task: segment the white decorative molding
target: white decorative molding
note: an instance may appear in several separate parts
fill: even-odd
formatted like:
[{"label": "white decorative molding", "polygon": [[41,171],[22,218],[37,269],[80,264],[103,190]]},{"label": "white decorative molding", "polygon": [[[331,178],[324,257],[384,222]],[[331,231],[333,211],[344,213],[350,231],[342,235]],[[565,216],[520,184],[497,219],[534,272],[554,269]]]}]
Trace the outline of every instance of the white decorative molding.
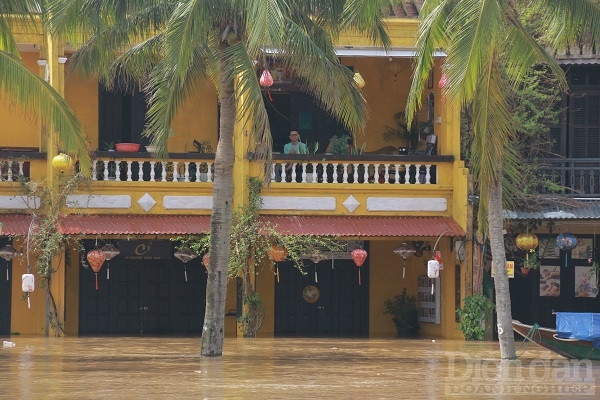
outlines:
[{"label": "white decorative molding", "polygon": [[150,211],[157,203],[155,199],[148,193],[145,193],[137,202],[142,208],[146,212]]},{"label": "white decorative molding", "polygon": [[36,196],[25,197],[23,196],[0,196],[0,209],[38,209],[40,205],[40,198]]},{"label": "white decorative molding", "polygon": [[263,203],[262,208],[264,210],[296,210],[300,211],[304,210],[323,211],[334,211],[336,208],[336,197],[303,197],[281,196],[262,196]]},{"label": "white decorative molding", "polygon": [[356,198],[352,195],[349,195],[346,199],[342,204],[350,213],[353,213],[360,204]]},{"label": "white decorative molding", "polygon": [[163,209],[181,209],[204,210],[208,210],[212,209],[213,205],[213,196],[163,196]]},{"label": "white decorative molding", "polygon": [[447,198],[403,198],[381,197],[368,197],[366,207],[368,211],[413,211],[442,212],[447,211]]},{"label": "white decorative molding", "polygon": [[66,205],[70,208],[97,208],[130,209],[132,205],[132,200],[130,195],[68,195],[66,199]]}]

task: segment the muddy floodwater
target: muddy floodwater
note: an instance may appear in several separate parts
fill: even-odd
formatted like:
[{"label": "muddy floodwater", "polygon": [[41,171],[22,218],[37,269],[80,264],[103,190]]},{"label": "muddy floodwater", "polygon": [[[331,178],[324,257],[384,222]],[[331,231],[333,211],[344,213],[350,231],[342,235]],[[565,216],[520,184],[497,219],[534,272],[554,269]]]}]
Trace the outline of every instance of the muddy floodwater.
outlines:
[{"label": "muddy floodwater", "polygon": [[0,399],[350,399],[442,399],[446,398],[509,399],[600,399],[600,362],[572,362],[532,344],[519,349],[519,360],[509,363],[500,363],[498,343],[421,339],[341,339],[291,338],[225,339],[224,356],[217,358],[199,357],[200,339],[164,337],[92,337],[40,338],[13,336],[14,347],[0,348]]}]

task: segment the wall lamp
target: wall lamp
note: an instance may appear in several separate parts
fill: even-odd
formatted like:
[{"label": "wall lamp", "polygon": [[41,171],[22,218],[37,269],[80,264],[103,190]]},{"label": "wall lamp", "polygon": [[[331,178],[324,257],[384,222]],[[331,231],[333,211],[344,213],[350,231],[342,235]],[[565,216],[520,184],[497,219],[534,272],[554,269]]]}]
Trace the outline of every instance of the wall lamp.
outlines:
[{"label": "wall lamp", "polygon": [[49,70],[48,61],[45,59],[38,59],[37,62],[38,66],[43,67],[45,67],[45,73],[44,80],[47,82],[49,82]]}]

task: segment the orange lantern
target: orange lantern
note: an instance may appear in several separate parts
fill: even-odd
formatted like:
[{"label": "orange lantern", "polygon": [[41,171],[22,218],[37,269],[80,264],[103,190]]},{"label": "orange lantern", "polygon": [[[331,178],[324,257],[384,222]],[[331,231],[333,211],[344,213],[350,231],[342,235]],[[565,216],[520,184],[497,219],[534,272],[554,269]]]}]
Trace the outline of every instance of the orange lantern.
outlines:
[{"label": "orange lantern", "polygon": [[204,254],[202,258],[202,263],[206,270],[207,272],[210,264],[210,252],[208,252]]},{"label": "orange lantern", "polygon": [[270,249],[269,248],[268,255],[270,260],[276,263],[276,270],[277,282],[281,281],[280,280],[278,265],[277,263],[282,261],[285,260],[288,255],[288,252],[286,248],[282,246],[273,245]]},{"label": "orange lantern", "polygon": [[105,252],[99,249],[95,249],[88,252],[86,257],[92,269],[95,273],[96,286],[96,290],[99,290],[98,278],[98,274],[106,258]]},{"label": "orange lantern", "polygon": [[353,250],[352,249],[351,256],[355,263],[358,268],[358,284],[361,285],[361,275],[360,268],[364,263],[366,259],[368,254],[365,250],[360,248],[357,248]]}]

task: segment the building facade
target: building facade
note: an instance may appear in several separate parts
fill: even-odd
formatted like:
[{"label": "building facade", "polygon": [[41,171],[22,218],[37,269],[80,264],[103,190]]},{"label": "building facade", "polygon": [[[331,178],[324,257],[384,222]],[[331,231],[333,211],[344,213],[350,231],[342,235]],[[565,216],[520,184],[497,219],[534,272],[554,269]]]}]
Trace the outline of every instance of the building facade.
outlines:
[{"label": "building facade", "polygon": [[[393,46],[388,52],[372,47],[363,36],[342,35],[337,47],[342,63],[362,75],[367,85],[362,89],[371,110],[365,131],[357,134],[352,145],[364,151],[359,154],[325,154],[327,139],[344,132],[312,99],[299,91],[273,58],[274,85],[263,97],[269,111],[275,152],[270,185],[262,189],[262,217],[283,231],[295,235],[327,235],[340,237],[346,250],[318,262],[305,259],[306,275],[301,274],[285,261],[278,264],[278,277],[272,264],[257,266],[254,283],[267,308],[260,335],[341,336],[395,335],[393,320],[383,313],[383,302],[404,290],[419,298],[421,334],[461,339],[454,312],[470,288],[472,275],[464,254],[467,228],[467,170],[460,159],[459,110],[443,101],[438,84],[444,54],[440,54],[424,95],[426,106],[417,117],[429,125],[409,142],[405,137],[386,142],[383,133],[395,123],[393,116],[404,109],[411,79],[417,20],[408,18],[414,9],[396,9],[400,16],[386,20]],[[208,82],[201,82],[195,95],[177,114],[168,144],[169,160],[157,160],[142,135],[147,104],[139,91],[107,90],[95,79],[86,79],[64,74],[69,65],[70,49],[47,35],[17,32],[23,61],[29,69],[45,77],[60,92],[85,126],[93,163],[92,175],[61,201],[56,229],[69,240],[52,263],[54,272],[50,288],[62,328],[68,334],[201,334],[203,321],[206,272],[199,257],[185,263],[175,257],[174,237],[208,233],[212,203],[213,160],[218,136],[218,103],[215,88]],[[26,302],[19,279],[35,261],[35,251],[27,251],[28,234],[43,197],[25,192],[19,178],[31,183],[46,181],[55,189],[71,175],[51,167],[60,147],[48,142],[45,126],[15,110],[2,106],[0,116],[5,131],[0,137],[0,220],[3,224],[2,246],[10,244],[19,254],[5,263],[0,292],[0,334],[55,334],[58,329],[47,322],[47,291],[39,285]],[[235,139],[235,205],[247,202],[247,177],[264,177],[264,164],[252,156],[257,151],[239,126]],[[241,309],[236,279],[228,287],[226,335],[238,334],[236,319]],[[298,130],[311,149],[320,143],[316,154],[294,155],[281,154],[290,130]],[[105,262],[97,275],[88,266],[86,254],[110,243],[120,254]],[[428,280],[426,262],[433,257],[433,250],[441,250],[444,268],[439,279]],[[357,246],[369,251],[360,286],[350,251]],[[420,250],[405,260],[393,251],[405,242]],[[113,148],[115,143],[138,143],[140,148],[132,152]],[[318,298],[302,296],[309,286]],[[47,60],[47,67],[38,65],[38,60]],[[425,140],[432,133],[436,140]]]}]

